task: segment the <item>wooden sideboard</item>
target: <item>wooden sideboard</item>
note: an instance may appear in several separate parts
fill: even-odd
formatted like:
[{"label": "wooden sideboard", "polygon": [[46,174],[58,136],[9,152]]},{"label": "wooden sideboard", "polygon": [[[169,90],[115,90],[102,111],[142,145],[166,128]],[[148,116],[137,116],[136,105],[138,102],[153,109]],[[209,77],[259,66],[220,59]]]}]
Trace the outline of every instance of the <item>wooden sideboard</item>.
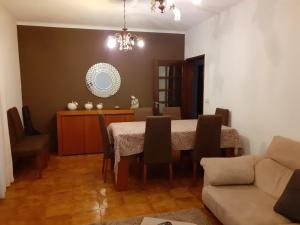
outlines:
[{"label": "wooden sideboard", "polygon": [[98,117],[99,114],[104,114],[106,126],[113,122],[129,122],[134,120],[134,111],[129,109],[121,109],[119,110],[87,110],[65,111],[61,111],[57,112],[57,124],[58,146],[58,151],[59,155],[67,155],[84,154],[99,153],[103,152],[103,148]]}]

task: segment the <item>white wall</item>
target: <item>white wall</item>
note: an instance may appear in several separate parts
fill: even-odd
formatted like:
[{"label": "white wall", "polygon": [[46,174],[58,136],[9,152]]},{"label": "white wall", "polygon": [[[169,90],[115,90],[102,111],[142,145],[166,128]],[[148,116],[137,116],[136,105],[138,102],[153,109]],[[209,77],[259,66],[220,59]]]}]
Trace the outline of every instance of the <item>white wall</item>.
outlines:
[{"label": "white wall", "polygon": [[20,72],[18,52],[17,31],[16,22],[14,18],[0,4],[0,198],[6,197],[5,196],[6,187],[13,181],[13,174],[11,154],[8,129],[6,112],[8,108],[15,106],[20,110],[22,105],[21,85],[20,76]]},{"label": "white wall", "polygon": [[188,31],[186,35],[185,57],[189,58],[194,56],[206,54],[205,81],[205,99],[209,100],[205,105],[205,113],[213,113],[216,107],[222,107],[229,108],[232,112],[232,126],[238,129],[243,138],[246,152],[257,153],[264,153],[273,135],[281,135],[295,139],[300,141],[300,0],[245,0],[228,10],[204,22]]}]

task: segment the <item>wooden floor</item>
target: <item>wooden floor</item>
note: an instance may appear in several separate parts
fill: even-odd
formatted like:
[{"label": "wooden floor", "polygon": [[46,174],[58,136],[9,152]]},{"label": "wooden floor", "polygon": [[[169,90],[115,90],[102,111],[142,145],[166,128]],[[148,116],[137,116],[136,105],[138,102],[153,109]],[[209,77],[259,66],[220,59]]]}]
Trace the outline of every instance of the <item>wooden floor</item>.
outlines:
[{"label": "wooden floor", "polygon": [[43,178],[38,180],[34,179],[34,173],[31,169],[16,173],[16,182],[8,188],[6,200],[0,200],[0,223],[4,225],[42,225],[46,224],[57,225],[87,225],[100,221],[98,198],[100,196],[99,191],[102,188],[106,188],[108,197],[108,208],[105,219],[110,220],[170,211],[192,208],[201,208],[214,224],[219,224],[204,207],[201,201],[201,181],[196,187],[190,187],[190,181],[187,177],[183,178],[178,178],[175,173],[174,183],[171,188],[165,178],[150,178],[147,189],[143,190],[141,180],[133,176],[129,180],[129,191],[123,192],[116,192],[113,185],[111,176],[110,175],[107,184],[103,183],[100,170],[102,163],[102,155],[88,155],[84,156],[77,156],[65,157],[51,156],[47,169],[43,171]]}]

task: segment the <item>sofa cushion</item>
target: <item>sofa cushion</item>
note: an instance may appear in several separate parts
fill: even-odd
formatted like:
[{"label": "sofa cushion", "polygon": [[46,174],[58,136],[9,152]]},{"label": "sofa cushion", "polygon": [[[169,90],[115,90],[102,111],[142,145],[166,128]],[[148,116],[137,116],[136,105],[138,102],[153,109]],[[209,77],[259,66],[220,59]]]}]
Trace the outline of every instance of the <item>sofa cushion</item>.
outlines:
[{"label": "sofa cushion", "polygon": [[270,158],[276,161],[284,166],[293,170],[298,169],[300,168],[300,142],[295,141],[290,139],[278,136],[275,136],[272,141],[270,145],[266,154],[266,157]]},{"label": "sofa cushion", "polygon": [[211,185],[227,185],[250,184],[254,184],[254,172],[255,156],[241,156],[243,157],[229,158],[203,158],[201,161],[201,165],[203,166],[207,180]]},{"label": "sofa cushion", "polygon": [[34,136],[26,136],[20,141],[12,148],[12,152],[14,156],[18,156],[33,155],[45,150],[48,150],[49,146],[49,136],[47,135],[36,135]]},{"label": "sofa cushion", "polygon": [[266,158],[256,164],[255,169],[255,185],[262,190],[267,193],[271,195],[277,199],[280,197],[289,181],[292,175],[293,171],[283,166],[275,161],[271,159]]},{"label": "sofa cushion", "polygon": [[238,185],[234,186],[207,186],[203,188],[202,196],[204,204],[208,207],[213,214],[225,225],[274,225],[287,224],[291,222],[288,219],[273,211],[273,207],[276,202],[276,199],[262,191],[253,185]]},{"label": "sofa cushion", "polygon": [[300,169],[294,172],[284,192],[277,202],[274,208],[275,211],[290,219],[294,222],[296,222],[300,223],[300,173]]}]

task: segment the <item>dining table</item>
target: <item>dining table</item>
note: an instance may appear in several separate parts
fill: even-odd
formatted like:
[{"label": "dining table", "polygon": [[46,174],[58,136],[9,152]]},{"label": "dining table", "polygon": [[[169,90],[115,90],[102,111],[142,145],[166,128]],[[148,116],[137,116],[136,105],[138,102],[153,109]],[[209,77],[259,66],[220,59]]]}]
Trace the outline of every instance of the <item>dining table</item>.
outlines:
[{"label": "dining table", "polygon": [[[116,189],[120,191],[128,190],[128,182],[129,168],[128,161],[131,156],[139,154],[143,152],[143,149],[146,121],[139,121],[137,122],[130,122],[112,123],[107,127],[109,135],[110,141],[114,146],[115,157],[114,168]],[[189,120],[171,120],[171,142],[173,151],[184,151],[193,149],[195,141],[197,122],[196,118]],[[235,149],[236,154],[241,145],[240,137],[236,129],[226,126],[222,126],[221,132],[220,149],[229,149],[227,148]]]}]

